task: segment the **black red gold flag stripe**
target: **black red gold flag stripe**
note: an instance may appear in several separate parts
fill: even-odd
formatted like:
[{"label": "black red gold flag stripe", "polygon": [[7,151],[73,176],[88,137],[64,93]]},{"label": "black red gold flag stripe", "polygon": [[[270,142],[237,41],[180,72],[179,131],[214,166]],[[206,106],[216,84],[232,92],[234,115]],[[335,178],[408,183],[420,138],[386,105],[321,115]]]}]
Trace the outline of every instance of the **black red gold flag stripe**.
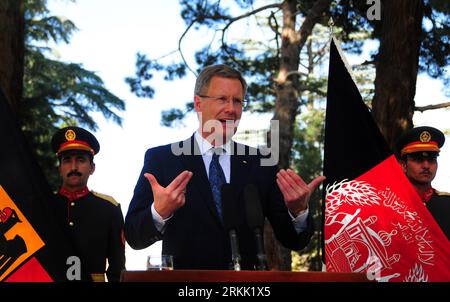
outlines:
[{"label": "black red gold flag stripe", "polygon": [[1,143],[0,152],[0,281],[66,281],[67,259],[72,253],[71,249],[57,225],[52,209],[53,194],[22,133],[5,97],[0,88],[0,139]]}]

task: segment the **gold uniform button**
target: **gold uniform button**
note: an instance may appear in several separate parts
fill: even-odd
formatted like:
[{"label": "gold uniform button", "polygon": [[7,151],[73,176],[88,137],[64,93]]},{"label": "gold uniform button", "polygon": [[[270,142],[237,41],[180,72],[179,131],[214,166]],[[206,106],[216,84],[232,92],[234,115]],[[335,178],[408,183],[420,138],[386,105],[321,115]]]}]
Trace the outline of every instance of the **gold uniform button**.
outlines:
[{"label": "gold uniform button", "polygon": [[69,222],[70,227],[71,226],[74,226],[74,223],[73,222]]}]

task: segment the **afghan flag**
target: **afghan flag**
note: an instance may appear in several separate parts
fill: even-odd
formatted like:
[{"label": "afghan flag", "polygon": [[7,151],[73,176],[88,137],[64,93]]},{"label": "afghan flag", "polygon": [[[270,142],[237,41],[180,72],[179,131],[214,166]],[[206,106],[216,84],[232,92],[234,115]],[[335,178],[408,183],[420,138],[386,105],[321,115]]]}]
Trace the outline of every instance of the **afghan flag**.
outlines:
[{"label": "afghan flag", "polygon": [[0,281],[24,281],[29,282],[34,281],[38,282],[59,281],[67,280],[66,272],[69,267],[66,263],[71,251],[56,222],[52,209],[53,194],[43,174],[25,140],[12,111],[0,88],[0,140],[1,144],[0,151]]},{"label": "afghan flag", "polygon": [[329,69],[325,133],[324,174],[327,178],[324,185],[325,201],[324,236],[326,268],[328,272],[353,272],[366,273],[369,279],[381,281],[414,282],[429,281],[450,281],[450,243],[404,174],[400,166],[378,128],[368,108],[364,103],[350,72],[346,67],[345,58],[334,39],[331,43]]}]

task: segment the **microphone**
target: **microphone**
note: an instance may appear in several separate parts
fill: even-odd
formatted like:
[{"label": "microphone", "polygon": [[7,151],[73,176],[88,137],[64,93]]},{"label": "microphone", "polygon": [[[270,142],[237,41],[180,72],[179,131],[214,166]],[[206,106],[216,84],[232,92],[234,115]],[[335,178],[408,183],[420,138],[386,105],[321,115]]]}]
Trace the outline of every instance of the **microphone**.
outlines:
[{"label": "microphone", "polygon": [[248,184],[244,189],[244,197],[246,212],[247,223],[249,227],[253,230],[255,236],[257,255],[256,253],[257,261],[256,270],[268,270],[267,258],[265,252],[263,240],[263,233],[262,233],[264,222],[264,218],[261,206],[260,199],[257,187],[253,184]]},{"label": "microphone", "polygon": [[236,230],[239,224],[238,221],[238,211],[236,194],[234,189],[230,184],[226,183],[221,188],[222,210],[224,227],[229,233],[230,241],[231,245],[232,261],[233,269],[237,271],[241,271],[241,266],[240,264],[241,258],[239,250],[238,238]]}]

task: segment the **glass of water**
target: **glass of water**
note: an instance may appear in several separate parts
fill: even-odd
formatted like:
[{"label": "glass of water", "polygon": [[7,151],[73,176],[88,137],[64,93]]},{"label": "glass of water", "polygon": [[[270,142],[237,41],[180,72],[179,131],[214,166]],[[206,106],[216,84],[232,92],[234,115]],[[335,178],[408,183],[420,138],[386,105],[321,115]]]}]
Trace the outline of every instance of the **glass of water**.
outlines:
[{"label": "glass of water", "polygon": [[173,270],[173,256],[171,255],[166,255],[162,254],[164,255],[151,255],[147,257],[147,270]]}]

